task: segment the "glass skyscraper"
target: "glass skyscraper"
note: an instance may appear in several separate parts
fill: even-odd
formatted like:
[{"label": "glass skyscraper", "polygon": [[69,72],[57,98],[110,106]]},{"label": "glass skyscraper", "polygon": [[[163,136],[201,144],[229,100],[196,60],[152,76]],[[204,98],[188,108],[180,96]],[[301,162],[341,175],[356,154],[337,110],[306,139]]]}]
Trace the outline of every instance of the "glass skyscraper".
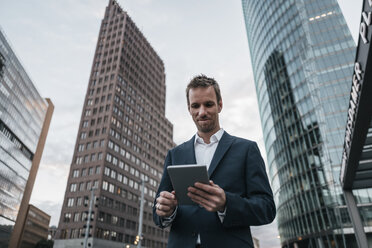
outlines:
[{"label": "glass skyscraper", "polygon": [[[336,0],[275,0],[242,0],[243,9],[262,125],[271,181],[277,206],[277,220],[282,247],[352,247],[356,244],[341,189],[339,179],[348,105],[355,54],[355,44]],[[364,215],[366,226],[371,220],[371,216]],[[368,214],[368,207],[361,210]],[[358,201],[364,197],[358,197]]]},{"label": "glass skyscraper", "polygon": [[0,28],[0,247],[8,247],[9,240],[16,222],[22,222],[22,217],[18,220],[19,215],[25,214],[28,207],[28,203],[38,167],[38,162],[35,167],[35,161],[40,161],[40,156],[39,149],[43,149],[43,145],[38,144],[40,137],[44,135],[43,127],[45,120],[49,120],[48,108],[53,105],[50,101],[42,98],[22,66],[12,49],[7,39]]}]

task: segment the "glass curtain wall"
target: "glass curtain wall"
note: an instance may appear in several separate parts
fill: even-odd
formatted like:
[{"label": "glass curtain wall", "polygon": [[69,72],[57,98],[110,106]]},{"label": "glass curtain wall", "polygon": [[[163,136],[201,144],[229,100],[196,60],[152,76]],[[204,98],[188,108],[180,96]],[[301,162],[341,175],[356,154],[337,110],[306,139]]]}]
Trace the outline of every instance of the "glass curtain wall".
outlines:
[{"label": "glass curtain wall", "polygon": [[356,245],[347,211],[342,194],[339,179],[342,152],[355,53],[355,44],[336,0],[261,0],[242,0],[243,11],[252,63],[271,181],[278,212],[277,218],[282,247],[351,247]]},{"label": "glass curtain wall", "polygon": [[0,28],[0,247],[6,247],[16,220],[26,184],[30,171],[34,154],[36,149],[47,108],[47,102],[41,97],[16,56],[11,47],[2,30]]}]

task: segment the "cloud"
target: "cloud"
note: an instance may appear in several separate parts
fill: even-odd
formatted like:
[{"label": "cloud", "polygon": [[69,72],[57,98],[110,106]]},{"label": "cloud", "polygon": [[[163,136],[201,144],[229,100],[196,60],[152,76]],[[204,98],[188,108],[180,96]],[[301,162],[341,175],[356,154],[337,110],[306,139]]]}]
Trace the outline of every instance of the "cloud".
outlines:
[{"label": "cloud", "polygon": [[[48,164],[42,163],[39,168],[35,182],[31,198],[30,203],[35,205],[41,202],[48,201],[52,203],[61,205],[63,200],[66,187],[67,183],[67,178],[69,170],[69,164]],[[57,222],[59,218],[58,216],[52,217],[52,221]],[[57,220],[54,220],[55,217]]]},{"label": "cloud", "polygon": [[43,201],[37,201],[32,203],[32,204],[46,213],[51,216],[51,218],[49,226],[58,226],[59,217],[62,207],[62,202],[57,202],[45,200]]}]

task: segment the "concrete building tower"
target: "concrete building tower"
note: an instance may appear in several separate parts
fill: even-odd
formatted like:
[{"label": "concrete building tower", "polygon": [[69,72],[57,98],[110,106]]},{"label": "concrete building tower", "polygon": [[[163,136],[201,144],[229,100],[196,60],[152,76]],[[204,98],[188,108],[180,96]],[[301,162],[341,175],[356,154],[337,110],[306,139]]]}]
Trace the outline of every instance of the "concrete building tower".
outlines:
[{"label": "concrete building tower", "polygon": [[56,238],[55,247],[64,247],[68,245],[81,245],[83,237],[92,188],[94,188],[94,203],[89,242],[93,247],[123,247],[123,243],[133,245],[139,228],[140,192],[141,179],[146,181],[144,190],[145,196],[142,245],[148,247],[165,247],[169,231],[157,229],[152,222],[152,206],[163,169],[163,163],[167,150],[173,146],[173,125],[165,118],[165,71],[163,62],[132,20],[116,1],[110,0],[101,24],[90,77],[85,99],[77,138]]}]

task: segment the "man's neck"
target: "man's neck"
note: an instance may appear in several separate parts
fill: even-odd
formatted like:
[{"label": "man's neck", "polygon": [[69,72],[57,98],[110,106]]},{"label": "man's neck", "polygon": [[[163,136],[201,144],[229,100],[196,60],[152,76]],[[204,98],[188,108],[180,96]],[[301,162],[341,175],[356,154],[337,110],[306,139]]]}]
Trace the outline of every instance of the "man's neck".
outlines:
[{"label": "man's neck", "polygon": [[218,129],[212,131],[207,133],[204,133],[199,131],[197,132],[199,137],[203,139],[204,143],[209,144],[210,142],[210,140],[211,136],[218,132],[220,130],[219,126]]}]

